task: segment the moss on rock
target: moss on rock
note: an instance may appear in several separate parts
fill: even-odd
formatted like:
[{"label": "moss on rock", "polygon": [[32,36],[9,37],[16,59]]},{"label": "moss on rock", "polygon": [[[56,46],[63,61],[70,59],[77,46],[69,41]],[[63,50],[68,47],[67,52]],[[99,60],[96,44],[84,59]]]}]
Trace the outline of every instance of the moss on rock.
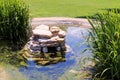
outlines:
[{"label": "moss on rock", "polygon": [[[27,43],[24,48],[18,53],[26,59],[26,60],[30,60],[31,62],[31,60],[35,62],[36,64],[40,65],[44,65],[55,64],[59,62],[64,62],[65,60],[65,52],[64,51],[56,52],[43,53],[41,52],[31,52],[30,49],[29,50]],[[53,49],[55,48],[51,48]],[[51,50],[53,51],[55,50]]]}]

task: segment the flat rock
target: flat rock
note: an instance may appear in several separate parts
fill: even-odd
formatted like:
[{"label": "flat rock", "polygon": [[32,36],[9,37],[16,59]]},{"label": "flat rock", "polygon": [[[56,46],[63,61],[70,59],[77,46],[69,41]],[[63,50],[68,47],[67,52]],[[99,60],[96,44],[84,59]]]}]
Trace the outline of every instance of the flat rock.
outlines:
[{"label": "flat rock", "polygon": [[51,38],[52,34],[50,31],[46,30],[44,30],[34,29],[33,32],[34,35],[39,35],[41,37]]},{"label": "flat rock", "polygon": [[40,25],[36,27],[35,28],[35,29],[42,30],[48,30],[48,32],[50,27],[46,25]]}]

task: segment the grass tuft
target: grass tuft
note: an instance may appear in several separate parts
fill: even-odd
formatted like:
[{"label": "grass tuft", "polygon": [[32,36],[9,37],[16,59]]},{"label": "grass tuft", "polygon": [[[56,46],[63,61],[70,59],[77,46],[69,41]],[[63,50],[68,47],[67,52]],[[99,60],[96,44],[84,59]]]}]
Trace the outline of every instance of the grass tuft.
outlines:
[{"label": "grass tuft", "polygon": [[29,24],[29,10],[27,5],[21,0],[1,0],[0,3],[0,39],[6,40],[16,47],[17,46],[21,47],[21,46],[25,44],[28,39],[30,29]]},{"label": "grass tuft", "polygon": [[110,79],[111,80],[119,80],[120,78],[120,14],[116,12],[118,11],[114,9],[115,10],[109,11],[108,11],[105,13],[101,13],[97,15],[95,19],[97,21],[93,21],[89,20],[89,21],[93,28],[92,27],[92,32],[90,32],[91,39],[91,43],[89,44],[91,44],[93,49],[91,49],[94,55],[94,58],[97,60],[96,71],[97,76],[96,77],[106,80]]}]

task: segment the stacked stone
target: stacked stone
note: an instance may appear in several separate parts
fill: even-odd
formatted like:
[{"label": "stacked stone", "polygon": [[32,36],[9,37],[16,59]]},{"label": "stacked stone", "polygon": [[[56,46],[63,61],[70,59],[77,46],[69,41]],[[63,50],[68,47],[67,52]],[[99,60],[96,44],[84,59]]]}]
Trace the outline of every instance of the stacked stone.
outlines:
[{"label": "stacked stone", "polygon": [[65,31],[62,30],[58,27],[54,26],[50,27],[45,25],[39,25],[41,26],[37,26],[33,31],[33,34],[31,38],[30,37],[29,48],[31,52],[40,52],[45,53],[49,52],[49,50],[51,47],[54,48],[55,51],[62,51],[66,50],[65,47],[65,35],[66,35]]}]

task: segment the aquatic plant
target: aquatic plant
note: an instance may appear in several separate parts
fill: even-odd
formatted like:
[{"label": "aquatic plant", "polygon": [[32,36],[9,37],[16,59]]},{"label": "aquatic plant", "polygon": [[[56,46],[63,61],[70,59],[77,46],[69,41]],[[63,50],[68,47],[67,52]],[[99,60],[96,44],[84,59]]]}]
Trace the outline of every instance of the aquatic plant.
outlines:
[{"label": "aquatic plant", "polygon": [[92,52],[94,55],[95,61],[96,59],[95,74],[95,79],[99,78],[101,80],[109,80],[107,79],[114,80],[119,80],[120,78],[120,14],[118,13],[114,10],[110,11],[104,13],[100,13],[96,16],[95,20],[90,20],[89,18],[89,21],[92,26],[92,31],[90,31],[90,33],[91,41],[90,39],[88,43],[92,46],[88,46],[91,48]]},{"label": "aquatic plant", "polygon": [[21,0],[1,0],[0,3],[0,23],[1,21],[0,26],[0,38],[4,40],[8,40],[11,44],[16,46],[17,45],[24,45],[26,42],[28,38],[29,34],[30,27],[29,26],[29,10],[27,5]]},{"label": "aquatic plant", "polygon": [[15,67],[26,66],[28,65],[25,63],[25,59],[21,56],[18,54],[18,51],[14,51],[14,52],[8,47],[0,47],[0,62],[6,64],[14,65]]}]

